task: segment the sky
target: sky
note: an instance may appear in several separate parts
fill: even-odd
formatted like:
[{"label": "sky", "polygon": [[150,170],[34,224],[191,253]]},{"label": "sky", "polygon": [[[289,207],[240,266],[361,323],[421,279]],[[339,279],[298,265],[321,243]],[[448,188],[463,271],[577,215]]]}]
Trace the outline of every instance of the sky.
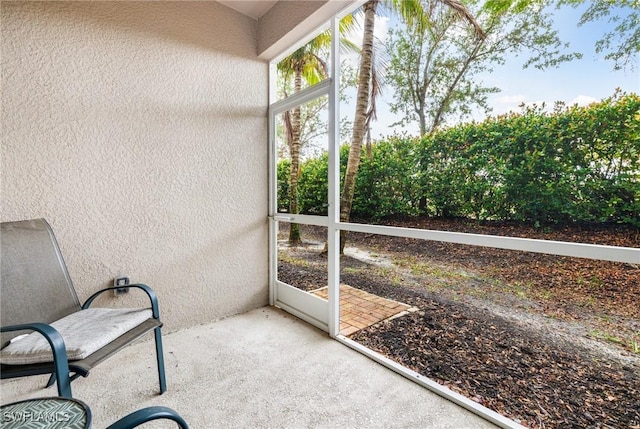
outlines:
[{"label": "sky", "polygon": [[[578,28],[577,24],[582,13],[586,8],[586,4],[579,8],[565,7],[559,10],[553,9],[554,24],[562,41],[570,42],[570,51],[579,51],[584,54],[582,59],[569,62],[543,71],[533,68],[522,69],[522,65],[528,57],[524,52],[518,57],[513,56],[506,58],[505,65],[496,67],[492,73],[481,76],[485,85],[499,87],[502,91],[490,97],[490,104],[493,108],[493,115],[505,113],[511,110],[520,111],[518,106],[522,103],[528,104],[545,102],[549,106],[553,106],[555,101],[563,101],[570,105],[576,103],[583,105],[611,96],[618,87],[627,92],[640,93],[640,64],[636,65],[636,71],[630,69],[617,71],[613,71],[613,62],[604,60],[604,54],[596,54],[594,47],[596,41],[616,26],[605,19],[598,22],[587,23]],[[417,136],[418,125],[392,128],[390,126],[401,118],[391,113],[387,102],[392,99],[391,88],[387,87],[378,103],[378,121],[372,125],[372,135],[374,139],[404,131]],[[376,19],[376,35],[383,40],[389,28],[394,25],[394,21],[385,17]],[[341,105],[341,116],[349,119],[353,117],[353,102]],[[474,119],[483,120],[483,115]]]}]

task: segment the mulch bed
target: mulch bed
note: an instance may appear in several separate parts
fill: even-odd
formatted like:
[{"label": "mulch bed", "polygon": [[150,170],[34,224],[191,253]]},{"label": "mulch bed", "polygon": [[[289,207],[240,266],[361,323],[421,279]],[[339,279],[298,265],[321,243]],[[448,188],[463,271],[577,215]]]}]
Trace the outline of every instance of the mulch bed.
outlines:
[{"label": "mulch bed", "polygon": [[[608,357],[572,342],[549,336],[535,326],[515,323],[491,312],[444,294],[414,287],[400,287],[361,261],[342,256],[342,282],[365,291],[417,307],[420,311],[375,325],[354,334],[352,339],[504,415],[532,428],[640,428],[640,366]],[[358,234],[350,237],[348,244],[390,253],[401,252],[440,263],[484,273],[505,282],[527,282],[532,298],[537,300],[543,313],[578,321],[597,310],[615,318],[620,317],[631,330],[640,330],[640,270],[637,266],[556,257],[423,241]],[[414,220],[392,222],[400,226],[518,236],[639,247],[640,237],[637,230],[611,227],[596,230],[587,227],[553,231],[541,231],[520,226],[484,225],[462,222]],[[279,263],[279,278],[307,290],[326,283],[326,272],[321,256],[308,251],[310,263],[300,265],[290,262]],[[596,302],[593,308],[575,303]],[[318,230],[308,229],[307,234],[317,234]]]},{"label": "mulch bed", "polygon": [[[580,307],[596,304],[598,308],[613,316],[632,317],[640,322],[640,266],[627,264],[505,250],[402,238],[360,234],[349,235],[352,244],[385,252],[399,252],[427,258],[431,261],[470,270],[510,283],[518,282],[527,285],[533,295],[538,298],[547,311],[557,317],[579,320],[583,311]],[[494,235],[638,248],[640,247],[640,229],[615,225],[579,225],[554,229],[541,229],[513,223],[486,222],[482,224],[474,221],[463,220],[419,219],[391,220],[386,224],[395,226]],[[640,332],[640,323],[634,329]]]},{"label": "mulch bed", "polygon": [[[445,300],[429,292],[419,292],[395,288],[394,298],[418,307],[421,311],[375,325],[354,334],[352,339],[462,394],[483,405],[530,427],[583,428],[625,428],[640,425],[640,368],[607,361],[585,349],[546,338],[532,329],[526,329],[491,313],[464,304]],[[384,295],[388,287],[382,279],[370,278],[357,280],[358,286],[369,292]]]}]

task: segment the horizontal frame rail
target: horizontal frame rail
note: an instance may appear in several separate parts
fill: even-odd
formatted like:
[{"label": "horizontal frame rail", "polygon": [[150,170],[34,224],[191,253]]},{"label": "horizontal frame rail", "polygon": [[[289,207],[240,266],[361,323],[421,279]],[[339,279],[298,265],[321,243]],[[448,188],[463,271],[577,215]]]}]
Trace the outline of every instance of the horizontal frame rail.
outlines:
[{"label": "horizontal frame rail", "polygon": [[304,215],[300,215],[278,214],[280,215],[273,216],[273,220],[280,222],[284,222],[302,224],[312,225],[319,226],[328,226],[328,218],[324,216]]},{"label": "horizontal frame rail", "polygon": [[588,244],[536,239],[455,232],[372,225],[348,223],[340,223],[338,228],[348,231],[427,240],[511,250],[524,251],[563,256],[593,259],[634,264],[640,264],[640,249],[635,248]]},{"label": "horizontal frame rail", "polygon": [[320,97],[328,95],[331,83],[331,79],[327,79],[313,86],[304,89],[286,98],[272,104],[269,109],[270,111],[270,116],[277,115],[292,109],[296,107]]},{"label": "horizontal frame rail", "polygon": [[[409,228],[340,222],[335,225],[340,230],[389,236],[418,239],[476,246],[563,256],[591,259],[640,265],[640,249],[636,248],[601,245],[526,238],[467,233]],[[282,214],[272,217],[276,221],[323,226],[328,226],[328,218],[320,216]]]}]

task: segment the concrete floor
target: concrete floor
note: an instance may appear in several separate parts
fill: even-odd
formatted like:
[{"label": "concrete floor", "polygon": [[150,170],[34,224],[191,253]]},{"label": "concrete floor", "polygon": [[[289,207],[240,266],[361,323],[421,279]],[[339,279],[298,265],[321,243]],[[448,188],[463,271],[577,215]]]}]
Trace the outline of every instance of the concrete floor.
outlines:
[{"label": "concrete floor", "polygon": [[[103,428],[123,416],[142,407],[160,405],[171,407],[181,414],[193,428],[491,428],[495,426],[378,364],[368,358],[329,338],[325,333],[277,309],[265,307],[232,318],[164,335],[164,343],[168,390],[163,396],[157,395],[157,377],[153,345],[150,334],[147,340],[129,347],[94,369],[88,378],[72,382],[73,396],[89,404],[93,414],[93,428]],[[0,390],[2,404],[39,396],[56,396],[56,387],[42,389],[47,377],[34,377],[3,381]],[[155,423],[143,427],[176,427],[167,423]]]}]

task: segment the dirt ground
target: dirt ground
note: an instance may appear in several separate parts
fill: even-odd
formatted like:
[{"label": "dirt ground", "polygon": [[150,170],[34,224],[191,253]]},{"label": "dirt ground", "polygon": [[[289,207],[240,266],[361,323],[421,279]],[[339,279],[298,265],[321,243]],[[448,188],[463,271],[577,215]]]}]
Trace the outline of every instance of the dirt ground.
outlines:
[{"label": "dirt ground", "polygon": [[[528,427],[539,428],[640,428],[640,266],[383,236],[364,234],[350,234],[341,264],[341,282],[360,289],[417,307],[419,311],[374,325],[351,335],[352,339]],[[634,247],[640,247],[640,230],[611,226],[566,228],[559,230],[541,230],[520,225],[488,224],[455,220],[414,219],[390,221],[388,225]],[[282,246],[279,261],[279,279],[305,290],[312,290],[327,285],[326,258],[318,252],[325,233],[322,228],[303,226],[303,246],[294,247]]]}]

